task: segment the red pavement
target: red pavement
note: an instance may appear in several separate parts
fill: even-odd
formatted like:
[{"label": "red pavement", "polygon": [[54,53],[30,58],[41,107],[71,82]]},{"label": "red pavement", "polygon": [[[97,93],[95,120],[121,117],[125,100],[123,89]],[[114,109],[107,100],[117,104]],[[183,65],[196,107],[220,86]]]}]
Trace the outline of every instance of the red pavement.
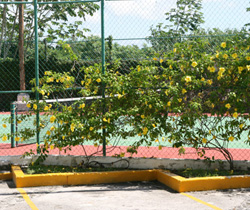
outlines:
[{"label": "red pavement", "polygon": [[[137,154],[133,154],[132,157],[136,157],[159,158],[166,158],[189,159],[201,159],[196,153],[195,149],[191,148],[185,148],[185,155],[178,155],[178,148],[164,147],[160,150],[156,147],[138,147]],[[60,151],[57,149],[50,150],[49,154],[62,155],[91,155],[93,154],[97,156],[102,156],[102,147],[95,147],[91,145],[85,145],[83,150],[83,146],[77,146],[73,147],[65,153],[64,150]],[[10,144],[0,144],[0,156],[7,156],[22,155],[26,152],[30,152],[31,149],[36,154],[36,144],[28,145],[20,145],[12,149]],[[229,150],[233,156],[234,160],[250,160],[250,149],[229,149]],[[117,155],[123,153],[125,157],[129,157],[132,155],[126,152],[127,146],[119,146],[115,147],[107,146],[107,156],[112,156]],[[214,150],[207,150],[205,156],[210,157],[214,156],[215,159],[225,160],[224,156],[221,153]]]}]

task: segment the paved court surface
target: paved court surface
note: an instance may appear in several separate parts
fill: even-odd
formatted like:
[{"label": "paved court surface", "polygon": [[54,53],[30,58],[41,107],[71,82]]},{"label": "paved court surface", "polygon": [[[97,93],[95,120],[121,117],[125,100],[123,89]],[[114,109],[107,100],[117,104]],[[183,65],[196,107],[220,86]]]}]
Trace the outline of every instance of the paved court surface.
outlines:
[{"label": "paved court surface", "polygon": [[9,181],[0,181],[0,210],[27,210],[31,209],[36,210],[116,210],[191,210],[209,210],[213,209],[220,210],[250,210],[250,189],[227,190],[219,191],[194,192],[184,193],[177,193],[157,182],[136,182],[113,184],[108,184],[85,186],[56,186],[44,187],[22,188],[14,188],[13,182]]}]

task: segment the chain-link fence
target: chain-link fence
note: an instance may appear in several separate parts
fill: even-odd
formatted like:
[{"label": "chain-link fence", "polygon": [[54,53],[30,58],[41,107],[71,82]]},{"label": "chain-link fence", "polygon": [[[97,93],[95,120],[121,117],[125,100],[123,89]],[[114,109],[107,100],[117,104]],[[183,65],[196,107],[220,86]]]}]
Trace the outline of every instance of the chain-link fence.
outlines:
[{"label": "chain-link fence", "polygon": [[[0,4],[1,23],[0,30],[0,69],[1,73],[0,84],[0,98],[1,120],[8,128],[0,127],[0,135],[12,127],[17,131],[25,127],[35,127],[35,117],[30,121],[23,121],[19,124],[17,120],[11,127],[11,121],[6,120],[11,114],[10,104],[17,101],[17,95],[21,93],[27,93],[31,99],[35,99],[34,84],[29,82],[36,77],[36,70],[39,69],[39,77],[43,77],[46,71],[50,71],[62,73],[74,70],[72,74],[79,82],[84,80],[84,75],[81,71],[81,67],[87,67],[104,62],[108,64],[106,68],[111,68],[118,60],[120,64],[118,69],[120,73],[126,74],[146,60],[153,60],[156,56],[160,57],[165,53],[173,50],[175,44],[190,40],[196,42],[207,41],[205,52],[215,54],[222,42],[230,42],[235,43],[244,42],[249,37],[248,28],[250,17],[250,12],[248,12],[249,2],[242,0],[223,0],[215,1],[205,0],[201,1],[197,0],[136,0],[134,1],[96,1],[91,2],[77,1],[73,3],[56,4],[52,2],[44,1],[32,2],[38,5],[38,45],[36,49],[35,38],[34,6],[30,4],[24,5],[24,35],[25,39],[23,51],[24,55],[25,81],[25,90],[20,91],[20,78],[18,30],[18,13],[20,4]],[[141,145],[133,156],[145,157],[178,158],[198,158],[195,149],[186,148],[186,154],[179,156],[179,148],[172,148],[172,144],[165,139],[158,141],[153,141],[152,145]],[[32,149],[35,153],[37,140],[35,137],[27,142],[19,142],[11,145],[4,142],[0,144],[0,155],[14,155],[26,153]],[[128,156],[127,147],[138,141],[140,137],[134,138],[109,139],[110,145],[107,145],[107,155],[123,155]],[[66,154],[79,155],[102,154],[102,146],[97,146],[89,140],[88,143],[73,147],[72,150],[66,152],[51,148],[51,154]],[[230,143],[229,147],[234,159],[243,160],[249,160],[249,146],[244,142],[249,139],[247,130],[240,141]],[[51,94],[49,98],[59,99],[80,97],[75,90],[69,90],[56,95]],[[70,59],[69,55],[62,46],[60,40],[69,44],[73,51],[78,57],[77,61]],[[224,159],[220,152],[212,151],[207,151],[206,156]],[[43,137],[46,133],[46,128],[40,136],[40,143],[43,143]],[[15,110],[16,119],[21,114],[19,110]],[[36,50],[38,54],[38,64],[36,68]],[[105,44],[105,55],[103,51],[103,40]]]}]

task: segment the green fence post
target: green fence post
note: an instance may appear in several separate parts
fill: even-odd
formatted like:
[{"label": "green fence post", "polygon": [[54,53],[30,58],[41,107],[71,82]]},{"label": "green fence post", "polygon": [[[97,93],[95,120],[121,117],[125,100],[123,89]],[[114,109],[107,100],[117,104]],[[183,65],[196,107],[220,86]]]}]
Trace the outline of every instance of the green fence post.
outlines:
[{"label": "green fence post", "polygon": [[37,0],[34,0],[34,18],[35,36],[35,74],[36,92],[36,101],[37,105],[36,120],[36,137],[38,146],[37,151],[38,154],[40,150],[39,146],[40,144],[40,134],[39,127],[40,123],[39,104],[39,91],[38,93],[39,85],[39,60],[38,43],[38,26],[37,9]]},{"label": "green fence post", "polygon": [[[101,35],[102,53],[101,51],[102,59],[102,74],[105,74],[105,41],[104,24],[104,0],[101,0]],[[103,156],[106,156],[106,130],[104,127],[102,130],[103,152]],[[102,81],[102,90],[103,108],[103,114],[105,114],[105,85]]]},{"label": "green fence post", "polygon": [[15,103],[13,103],[15,102],[11,103],[11,108],[10,106],[11,114],[11,148],[14,148],[15,146]]}]

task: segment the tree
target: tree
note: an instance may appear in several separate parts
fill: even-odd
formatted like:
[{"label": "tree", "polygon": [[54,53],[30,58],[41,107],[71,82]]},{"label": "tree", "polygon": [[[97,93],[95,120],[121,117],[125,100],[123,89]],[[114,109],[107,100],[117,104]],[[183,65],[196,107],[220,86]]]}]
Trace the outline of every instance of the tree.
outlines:
[{"label": "tree", "polygon": [[173,45],[181,39],[181,36],[189,34],[194,32],[198,30],[204,21],[203,14],[201,11],[202,7],[201,0],[177,0],[176,5],[177,8],[173,8],[168,12],[166,14],[166,18],[172,25],[167,25],[163,26],[163,23],[159,23],[155,28],[151,27],[151,36],[148,38],[153,47],[158,53],[163,52],[167,50],[172,49]]},{"label": "tree", "polygon": [[[46,32],[49,41],[51,41],[59,38],[64,39],[72,38],[73,40],[79,38],[85,37],[84,32],[88,31],[88,29],[79,29],[79,26],[82,25],[87,15],[93,15],[96,10],[100,9],[98,5],[94,3],[76,3],[74,4],[52,4],[38,5],[38,21],[39,37],[42,37]],[[9,54],[9,50],[11,49],[13,41],[17,41],[19,36],[24,38],[21,40],[26,40],[25,50],[19,49],[19,57],[23,64],[24,55],[28,55],[29,48],[33,47],[33,43],[35,31],[34,22],[34,15],[33,6],[30,5],[20,6],[20,8],[25,8],[19,10],[19,15],[23,17],[19,19],[19,26],[24,19],[25,31],[21,30],[21,34],[18,33],[18,27],[16,23],[18,18],[18,6],[14,5],[5,5],[4,6],[0,5],[0,10],[2,19],[2,23],[0,27],[0,56],[5,59]],[[21,89],[25,89],[25,72],[23,67],[20,63],[20,85]],[[80,21],[76,21],[73,23],[69,23],[69,17],[78,17]],[[23,12],[24,10],[24,14],[20,14]]]}]

